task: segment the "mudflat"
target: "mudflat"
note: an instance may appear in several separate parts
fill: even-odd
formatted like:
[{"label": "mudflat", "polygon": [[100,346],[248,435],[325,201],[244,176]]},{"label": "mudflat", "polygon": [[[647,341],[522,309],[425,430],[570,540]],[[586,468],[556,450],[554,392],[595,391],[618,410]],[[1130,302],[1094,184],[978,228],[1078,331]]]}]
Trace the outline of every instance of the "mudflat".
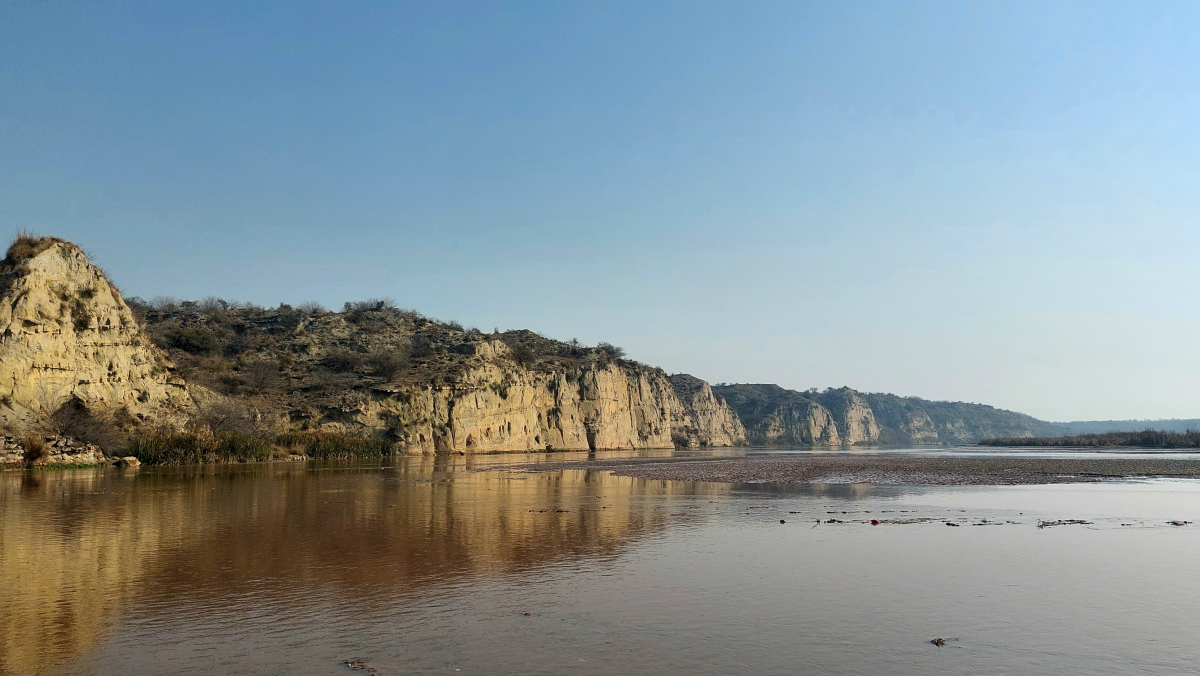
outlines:
[{"label": "mudflat", "polygon": [[1015,485],[1093,482],[1119,479],[1161,477],[1200,478],[1200,453],[1196,459],[1162,458],[1109,458],[1090,456],[1085,458],[975,457],[952,456],[940,457],[881,454],[783,454],[760,456],[697,458],[693,457],[629,458],[540,463],[535,466],[512,465],[490,469],[525,469],[531,471],[578,469],[602,470],[620,476],[657,480],[674,480],[731,483],[852,483],[942,485]]}]

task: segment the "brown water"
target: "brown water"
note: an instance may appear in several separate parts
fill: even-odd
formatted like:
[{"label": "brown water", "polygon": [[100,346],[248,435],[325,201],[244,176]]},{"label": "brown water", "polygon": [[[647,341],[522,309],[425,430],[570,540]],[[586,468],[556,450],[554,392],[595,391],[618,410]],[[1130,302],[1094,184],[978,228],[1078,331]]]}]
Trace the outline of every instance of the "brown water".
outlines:
[{"label": "brown water", "polygon": [[[8,471],[0,475],[0,672],[8,674],[352,674],[341,662],[360,657],[380,673],[511,674],[906,674],[1195,673],[1200,670],[1200,526],[1167,526],[1168,519],[1200,520],[1200,483],[1178,481],[990,488],[722,485],[635,480],[579,470],[536,473],[473,471],[496,459],[407,458],[388,465],[271,465],[187,469]],[[1037,528],[1039,519],[1085,519],[1092,524]],[[869,519],[918,521],[870,526]]]}]

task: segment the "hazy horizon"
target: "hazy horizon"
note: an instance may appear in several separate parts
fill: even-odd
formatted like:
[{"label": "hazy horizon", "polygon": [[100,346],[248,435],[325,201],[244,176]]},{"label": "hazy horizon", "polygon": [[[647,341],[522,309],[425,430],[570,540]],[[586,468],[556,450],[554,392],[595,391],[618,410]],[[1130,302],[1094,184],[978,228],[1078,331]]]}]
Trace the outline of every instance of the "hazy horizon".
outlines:
[{"label": "hazy horizon", "polygon": [[591,7],[519,2],[348,6],[202,3],[8,4],[0,15],[0,226],[68,238],[92,252],[128,296],[226,297],[270,306],[316,300],[335,310],[345,301],[384,295],[428,315],[483,329],[527,328],[557,339],[621,344],[632,359],[717,382],[769,382],[796,389],[836,387],[992,405],[1053,421],[1200,418],[1196,255],[1200,248],[1200,59],[1200,7],[1189,3],[822,4],[614,3]]}]

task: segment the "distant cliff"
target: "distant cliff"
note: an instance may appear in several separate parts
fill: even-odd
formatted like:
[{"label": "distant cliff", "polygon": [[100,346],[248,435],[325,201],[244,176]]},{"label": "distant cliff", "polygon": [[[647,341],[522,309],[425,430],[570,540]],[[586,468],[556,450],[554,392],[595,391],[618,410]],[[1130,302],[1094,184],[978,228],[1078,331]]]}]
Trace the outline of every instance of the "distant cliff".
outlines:
[{"label": "distant cliff", "polygon": [[1049,436],[1058,433],[1058,426],[1021,414],[984,405],[955,402],[939,402],[887,394],[864,394],[848,388],[798,392],[769,384],[718,385],[713,389],[728,401],[744,423],[748,442],[757,445],[909,445],[972,443],[984,438]]}]

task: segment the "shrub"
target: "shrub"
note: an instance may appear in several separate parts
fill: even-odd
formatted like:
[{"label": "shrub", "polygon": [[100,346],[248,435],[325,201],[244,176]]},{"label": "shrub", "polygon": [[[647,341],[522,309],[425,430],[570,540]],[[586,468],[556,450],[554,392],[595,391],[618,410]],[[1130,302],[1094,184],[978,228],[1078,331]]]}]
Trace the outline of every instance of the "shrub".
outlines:
[{"label": "shrub", "polygon": [[526,345],[518,343],[511,346],[511,356],[514,361],[523,366],[528,366],[535,362],[536,356],[532,349]]},{"label": "shrub", "polygon": [[159,296],[151,299],[148,303],[148,307],[152,310],[164,313],[179,311],[181,302],[176,298],[163,296]]},{"label": "shrub", "polygon": [[45,453],[45,442],[44,437],[40,434],[32,432],[28,432],[22,436],[21,444],[25,452],[25,461],[30,464],[41,458]]},{"label": "shrub", "polygon": [[362,354],[342,348],[338,348],[330,351],[322,360],[322,364],[333,371],[340,372],[349,372],[358,369],[363,363],[364,357]]},{"label": "shrub", "polygon": [[172,347],[180,349],[193,354],[208,355],[215,353],[221,345],[215,333],[209,330],[201,328],[189,328],[185,327],[176,329],[168,333],[166,337],[168,344]]},{"label": "shrub", "polygon": [[376,349],[366,356],[365,362],[373,373],[389,381],[400,371],[407,362],[408,349],[406,345],[392,350]]},{"label": "shrub", "polygon": [[606,354],[609,358],[616,359],[622,359],[626,354],[624,349],[606,342],[602,342],[597,345],[598,350]]},{"label": "shrub", "polygon": [[284,433],[275,438],[275,443],[296,453],[319,459],[341,459],[361,457],[380,457],[391,455],[393,451],[393,445],[385,439],[376,436],[366,437],[337,432],[305,431]]},{"label": "shrub", "polygon": [[23,230],[19,230],[7,251],[5,261],[8,265],[15,265],[23,262],[46,250],[55,243],[65,241],[54,237],[40,237]]},{"label": "shrub", "polygon": [[281,383],[280,368],[278,363],[264,360],[260,360],[251,363],[241,371],[247,388],[256,393],[261,393],[276,388]]},{"label": "shrub", "polygon": [[216,435],[185,432],[155,432],[133,439],[124,449],[123,453],[137,458],[141,463],[156,465],[183,464],[196,464],[218,462],[251,462],[268,460],[273,452],[271,446],[262,439],[243,433],[229,432]]},{"label": "shrub", "polygon": [[203,314],[210,315],[216,314],[229,309],[237,304],[232,304],[226,300],[213,296],[208,296],[197,302],[195,306],[198,311]]}]

